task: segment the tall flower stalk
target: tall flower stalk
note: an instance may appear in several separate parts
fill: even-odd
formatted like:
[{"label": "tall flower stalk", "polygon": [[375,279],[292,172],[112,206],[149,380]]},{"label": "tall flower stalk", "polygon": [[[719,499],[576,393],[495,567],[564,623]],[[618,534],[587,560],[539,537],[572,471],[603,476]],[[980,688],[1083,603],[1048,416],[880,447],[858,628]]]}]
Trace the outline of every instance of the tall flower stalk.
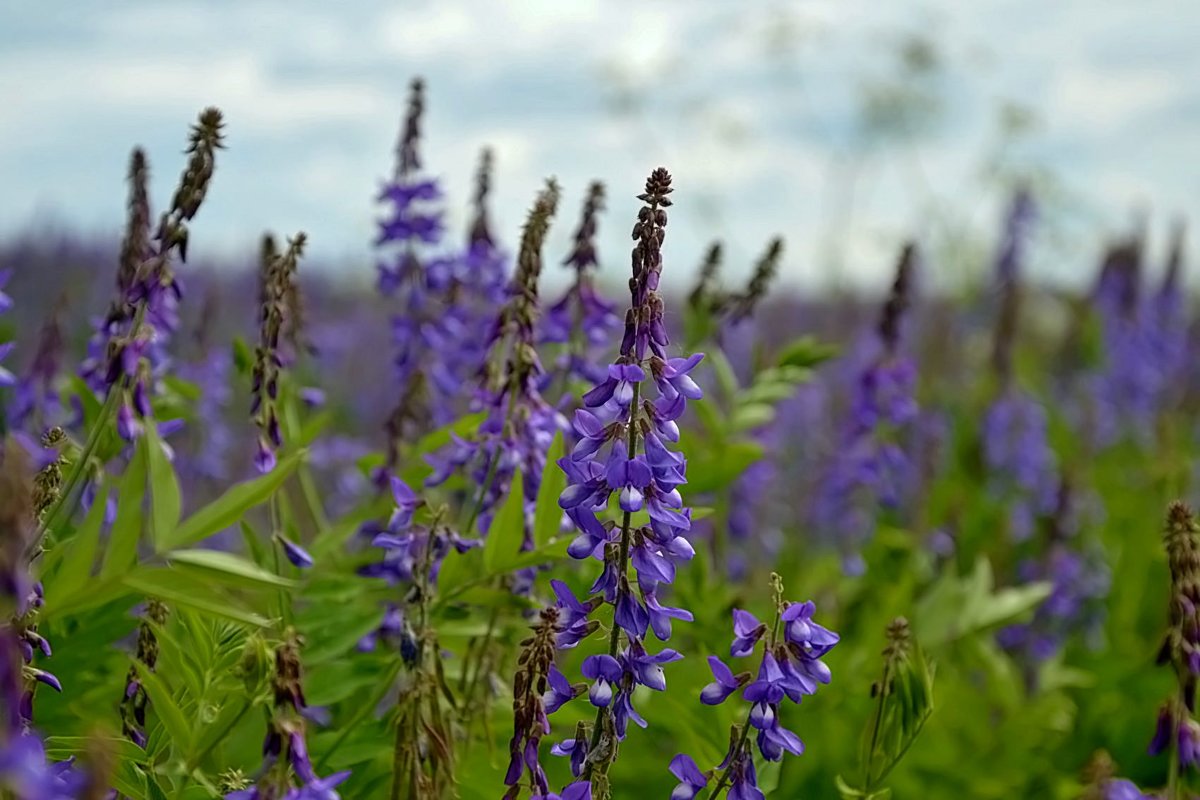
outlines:
[{"label": "tall flower stalk", "polygon": [[425,338],[430,320],[436,317],[433,291],[439,283],[438,270],[444,271],[444,262],[430,255],[430,250],[440,243],[444,230],[441,188],[437,181],[423,174],[419,147],[425,102],[423,81],[417,77],[411,82],[408,108],[397,147],[395,170],[381,190],[377,199],[386,206],[375,243],[382,255],[378,267],[378,290],[387,297],[395,296],[401,309],[391,319],[392,336],[396,351],[394,364],[401,397],[386,423],[389,440],[386,464],[381,476],[390,474],[398,462],[400,442],[411,434],[422,432],[428,427],[431,413],[424,369],[431,351]]},{"label": "tall flower stalk", "polygon": [[1179,800],[1186,795],[1180,771],[1200,766],[1200,724],[1195,719],[1197,682],[1200,677],[1200,529],[1191,510],[1178,501],[1168,508],[1164,541],[1167,552],[1171,583],[1167,631],[1157,656],[1158,664],[1170,666],[1175,675],[1178,690],[1160,709],[1154,736],[1149,748],[1151,754],[1169,753],[1169,780],[1165,800]]},{"label": "tall flower stalk", "polygon": [[572,249],[563,263],[574,270],[574,280],[558,301],[549,307],[543,319],[541,338],[542,342],[559,344],[562,348],[556,360],[555,368],[545,376],[543,389],[548,389],[552,381],[559,380],[565,389],[575,378],[593,385],[604,380],[603,351],[621,324],[614,305],[602,296],[594,283],[599,264],[596,241],[600,214],[604,209],[605,191],[603,183],[597,181],[590,184],[573,238]]},{"label": "tall flower stalk", "polygon": [[50,655],[50,645],[36,630],[36,612],[42,598],[40,584],[34,582],[30,574],[30,554],[37,545],[28,460],[23,448],[12,437],[5,437],[0,444],[0,528],[5,534],[0,540],[0,794],[20,800],[79,797],[88,782],[85,776],[71,771],[69,764],[54,765],[47,761],[42,741],[32,728],[35,686],[40,682],[62,691],[58,679],[32,665],[34,650]]},{"label": "tall flower stalk", "polygon": [[855,375],[848,417],[837,449],[820,480],[813,508],[814,521],[818,529],[833,536],[843,557],[843,567],[848,574],[859,575],[867,568],[861,551],[873,535],[881,508],[896,508],[902,504],[904,477],[911,463],[904,447],[905,436],[918,416],[919,408],[915,398],[917,367],[903,349],[902,329],[911,297],[917,258],[916,246],[908,243],[902,250],[891,292],[883,307],[874,339],[870,343],[865,364]]},{"label": "tall flower stalk", "polygon": [[550,179],[530,210],[518,254],[517,268],[508,291],[508,299],[496,317],[488,337],[489,354],[479,374],[478,402],[487,415],[472,439],[455,439],[445,453],[429,458],[435,469],[427,484],[438,485],[460,470],[469,470],[477,494],[462,529],[487,532],[494,513],[508,493],[518,469],[522,474],[526,516],[526,546],[533,546],[529,529],[547,453],[560,424],[559,415],[543,399],[537,385],[543,371],[536,349],[535,328],[538,317],[538,282],[541,274],[543,245],[559,201],[559,186]]},{"label": "tall flower stalk", "polygon": [[224,147],[222,114],[217,108],[206,108],[192,128],[187,149],[188,159],[168,210],[161,215],[155,234],[150,236],[150,209],[146,187],[149,171],[140,149],[131,156],[129,218],[117,275],[118,295],[89,345],[89,355],[81,367],[81,376],[104,400],[102,410],[66,480],[56,503],[41,517],[38,535],[52,529],[75,498],[75,493],[91,466],[91,456],[115,414],[117,432],[128,441],[140,435],[144,418],[153,418],[150,395],[157,377],[155,367],[163,363],[165,336],[176,327],[176,309],[182,293],[170,264],[175,257],[186,262],[189,237],[188,223],[196,216],[208,192],[215,169],[217,151]]},{"label": "tall flower stalk", "polygon": [[289,798],[319,798],[323,800],[338,800],[335,788],[351,774],[346,770],[322,778],[317,776],[308,751],[306,717],[307,704],[303,689],[299,639],[294,631],[288,629],[282,642],[276,647],[272,680],[273,707],[270,711],[263,748],[264,759],[260,774],[250,787],[225,794],[226,800],[285,800]]},{"label": "tall flower stalk", "polygon": [[985,414],[982,445],[984,460],[993,492],[1007,503],[1009,535],[1016,541],[1026,540],[1033,534],[1036,519],[1054,513],[1057,497],[1057,470],[1054,453],[1047,440],[1047,414],[1043,405],[1021,388],[1013,373],[1013,352],[1017,336],[1021,294],[1021,272],[1023,256],[1034,214],[1032,199],[1026,192],[1018,192],[1014,197],[1007,215],[1003,237],[995,261],[995,280],[1000,304],[995,323],[991,361],[998,388],[997,395]]},{"label": "tall flower stalk", "polygon": [[281,353],[281,335],[285,329],[296,272],[306,241],[306,234],[298,233],[290,242],[286,251],[270,259],[263,277],[260,317],[260,337],[255,352],[255,361],[252,374],[252,395],[251,414],[258,431],[256,445],[255,464],[260,472],[270,472],[276,465],[276,449],[284,445],[277,409],[280,377],[284,362]]},{"label": "tall flower stalk", "polygon": [[436,595],[438,578],[445,557],[452,552],[462,553],[481,544],[478,540],[464,539],[444,521],[445,509],[436,510],[428,522],[416,522],[417,514],[425,505],[423,500],[398,478],[390,478],[395,507],[385,527],[373,524],[362,530],[372,536],[372,544],[382,551],[382,559],[361,569],[363,576],[382,578],[402,591],[401,596],[387,604],[381,625],[358,642],[358,649],[368,652],[382,646],[399,654],[399,687],[396,695],[391,798],[441,798],[453,781],[455,753],[450,714],[455,701],[449,698],[442,662],[443,655],[429,613]]},{"label": "tall flower stalk", "polygon": [[[602,599],[580,602],[564,587],[559,588],[559,607],[571,620],[568,631],[587,631],[587,618],[602,604],[614,611],[605,651],[585,658],[582,673],[592,682],[588,697],[597,710],[594,724],[578,731],[575,739],[557,745],[557,752],[570,752],[575,775],[589,781],[598,798],[609,798],[608,773],[630,721],[645,726],[632,701],[638,685],[660,692],[667,687],[662,665],[683,657],[671,648],[650,654],[646,641],[648,631],[664,642],[671,637],[671,619],[692,620],[691,612],[661,604],[660,589],[674,580],[677,562],[690,559],[695,552],[686,535],[692,520],[677,487],[684,483],[685,460],[665,443],[679,441],[678,420],[689,400],[700,399],[702,392],[689,375],[703,357],[669,358],[660,285],[663,243],[672,187],[669,172],[659,167],[648,177],[633,235],[631,298],[619,354],[602,381],[583,396],[585,408],[575,413],[574,428],[579,441],[570,455],[559,461],[569,481],[558,502],[579,532],[567,551],[575,558],[600,560],[603,569],[589,591]],[[617,520],[608,519],[609,501],[616,494]],[[578,637],[567,634],[560,647],[578,643]],[[648,397],[651,385],[658,391],[655,400]]]}]

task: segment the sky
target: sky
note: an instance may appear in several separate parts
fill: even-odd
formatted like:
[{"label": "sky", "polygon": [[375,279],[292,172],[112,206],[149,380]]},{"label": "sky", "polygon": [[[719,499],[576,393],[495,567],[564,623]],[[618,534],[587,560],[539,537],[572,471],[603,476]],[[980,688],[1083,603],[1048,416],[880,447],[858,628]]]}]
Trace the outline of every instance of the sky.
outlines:
[{"label": "sky", "polygon": [[[1195,216],[1200,192],[1196,145],[1200,138],[1200,3],[1147,0],[1135,4],[1031,0],[805,0],[794,2],[691,0],[398,1],[112,0],[71,4],[0,0],[0,237],[37,226],[116,236],[123,215],[125,162],[133,144],[146,147],[153,171],[153,195],[165,204],[182,166],[187,127],[204,105],[217,105],[226,113],[228,140],[208,201],[193,227],[191,251],[221,257],[250,252],[263,230],[308,233],[311,263],[363,281],[373,273],[374,193],[389,172],[411,75],[427,80],[424,163],[447,186],[453,230],[461,230],[474,165],[483,144],[497,153],[495,216],[500,237],[514,247],[523,216],[544,177],[555,174],[564,188],[563,205],[547,251],[552,261],[561,259],[588,181],[604,180],[611,202],[601,225],[601,254],[615,275],[627,270],[628,235],[644,176],[659,164],[672,170],[677,187],[665,255],[683,282],[713,238],[725,241],[731,277],[745,273],[772,234],[788,241],[783,278],[800,286],[882,285],[901,239],[913,235],[928,246],[931,273],[950,282],[980,264],[995,237],[1010,176],[1036,174],[1044,193],[1046,231],[1036,245],[1034,268],[1048,279],[1071,281],[1090,273],[1101,243],[1146,216],[1157,256],[1171,218]],[[898,53],[917,36],[933,46],[934,68],[906,72]],[[890,109],[898,96],[913,113],[871,117],[863,108]],[[1004,108],[1020,109],[1021,126],[1001,126]]]}]

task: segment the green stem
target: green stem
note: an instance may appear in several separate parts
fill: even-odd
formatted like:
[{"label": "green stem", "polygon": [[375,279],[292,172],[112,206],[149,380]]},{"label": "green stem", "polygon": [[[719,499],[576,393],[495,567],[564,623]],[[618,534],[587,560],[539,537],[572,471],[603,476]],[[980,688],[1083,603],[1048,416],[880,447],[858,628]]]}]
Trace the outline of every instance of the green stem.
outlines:
[{"label": "green stem", "polygon": [[345,741],[350,734],[358,729],[363,720],[373,711],[391,688],[401,668],[400,660],[394,660],[390,665],[377,685],[375,691],[366,702],[360,705],[354,715],[343,728],[331,745],[320,758],[316,766],[316,772],[322,772],[326,766],[330,758]]},{"label": "green stem", "polygon": [[107,424],[111,418],[118,402],[119,391],[110,390],[81,452],[57,498],[47,511],[38,527],[34,541],[40,543],[45,533],[58,521],[58,517],[62,511],[72,505],[69,501],[86,473],[87,465],[98,444],[103,433],[107,428]]},{"label": "green stem", "polygon": [[326,515],[318,493],[307,465],[302,463],[297,470],[297,477],[311,517],[313,522],[317,527],[319,531],[326,531],[331,525]]},{"label": "green stem", "polygon": [[747,717],[744,723],[739,737],[731,752],[729,762],[711,793],[707,796],[708,800],[716,800],[722,790],[728,783],[732,775],[733,768],[738,759],[737,755],[746,745],[751,727],[750,718],[753,708],[751,706],[751,711],[747,713]]},{"label": "green stem", "polygon": [[213,738],[211,742],[200,752],[187,762],[186,770],[189,774],[198,767],[208,755],[219,744],[226,740],[227,736],[237,725],[254,704],[248,702],[243,705],[239,712],[224,728],[219,736]]}]

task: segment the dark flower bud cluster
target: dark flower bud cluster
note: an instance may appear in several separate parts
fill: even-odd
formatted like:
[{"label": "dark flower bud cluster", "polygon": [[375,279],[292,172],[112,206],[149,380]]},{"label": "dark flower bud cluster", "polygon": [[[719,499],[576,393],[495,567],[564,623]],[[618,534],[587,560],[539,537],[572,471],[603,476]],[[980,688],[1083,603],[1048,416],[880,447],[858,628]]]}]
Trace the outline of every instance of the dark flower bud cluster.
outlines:
[{"label": "dark flower bud cluster", "polygon": [[600,362],[602,348],[606,347],[621,323],[614,306],[600,294],[595,284],[595,274],[599,267],[595,238],[597,233],[600,213],[604,210],[605,191],[603,183],[596,181],[590,185],[573,238],[572,249],[563,264],[576,270],[574,280],[563,296],[548,309],[542,324],[541,341],[563,345],[554,370],[545,377],[543,390],[557,377],[566,380],[577,378],[592,384],[604,380],[604,368]]},{"label": "dark flower bud cluster", "polygon": [[755,309],[765,296],[778,274],[780,261],[782,260],[784,242],[781,237],[775,237],[768,244],[766,249],[757,262],[745,289],[730,299],[730,322],[735,324],[752,316]]},{"label": "dark flower bud cluster", "polygon": [[[509,743],[510,759],[504,783],[509,787],[504,800],[515,800],[520,792],[522,775],[527,773],[529,790],[532,797],[559,797],[563,800],[584,800],[590,797],[590,782],[578,781],[565,788],[561,795],[552,794],[539,759],[540,740],[551,731],[547,715],[584,690],[584,685],[571,686],[554,664],[555,654],[563,629],[562,622],[563,610],[552,605],[541,612],[538,622],[532,626],[533,635],[521,643],[522,648],[514,678],[513,694],[514,734]],[[581,741],[587,735],[582,730],[575,741]]]},{"label": "dark flower bud cluster", "polygon": [[1200,528],[1191,510],[1182,503],[1176,501],[1168,508],[1164,540],[1171,580],[1167,631],[1157,657],[1158,663],[1171,666],[1176,677],[1179,692],[1159,710],[1155,734],[1149,748],[1151,754],[1169,752],[1183,768],[1200,766],[1200,724],[1195,721],[1197,680],[1200,676]]},{"label": "dark flower bud cluster", "polygon": [[[137,666],[131,666],[126,679],[126,683],[120,706],[123,734],[140,747],[145,748],[147,744],[146,713],[149,699],[140,678]],[[144,668],[152,672],[156,669],[158,657],[158,644],[155,628],[163,626],[167,622],[168,608],[160,601],[152,599],[148,601],[144,617],[139,625],[136,648],[135,659]]]},{"label": "dark flower bud cluster", "polygon": [[1021,275],[1024,251],[1036,214],[1031,193],[1023,189],[1015,193],[1006,215],[1002,238],[995,258],[994,275],[999,303],[999,309],[996,316],[991,359],[993,369],[1003,385],[1011,381],[1012,365],[1012,353],[1020,307],[1021,289]]},{"label": "dark flower bud cluster", "polygon": [[252,374],[252,397],[251,414],[258,429],[255,463],[259,471],[265,473],[274,468],[276,461],[275,451],[283,442],[276,406],[283,360],[280,349],[280,339],[288,312],[288,296],[296,279],[295,275],[306,241],[306,234],[298,233],[289,243],[287,250],[273,258],[267,267],[262,282],[262,304],[260,310],[260,337],[255,352],[255,361]]},{"label": "dark flower bud cluster", "polygon": [[273,706],[263,747],[264,759],[260,774],[251,786],[233,791],[225,795],[226,800],[284,800],[288,798],[321,798],[325,800],[338,800],[335,788],[351,774],[346,770],[322,778],[317,776],[308,751],[305,713],[308,709],[303,690],[299,639],[294,631],[288,630],[284,639],[275,649],[274,669],[272,679]]},{"label": "dark flower bud cluster", "polygon": [[909,304],[917,258],[916,246],[909,243],[902,250],[891,292],[883,307],[874,340],[869,343],[864,366],[857,371],[852,388],[850,414],[841,435],[839,446],[821,477],[813,508],[814,522],[819,531],[834,539],[843,555],[843,565],[848,574],[860,574],[865,568],[861,551],[874,532],[880,508],[899,508],[903,499],[904,478],[912,463],[903,445],[906,434],[918,418],[919,408],[915,398],[917,371],[914,361],[902,352],[902,323]]},{"label": "dark flower bud cluster", "polygon": [[[650,653],[645,642],[649,632],[665,642],[671,635],[671,619],[692,620],[691,612],[661,603],[661,588],[673,582],[678,562],[690,559],[695,551],[686,536],[692,521],[678,489],[685,481],[685,459],[666,444],[679,441],[677,421],[689,401],[703,395],[689,374],[703,357],[668,358],[662,298],[659,292],[663,243],[671,190],[671,176],[661,167],[651,174],[640,197],[644,204],[633,229],[631,296],[620,353],[603,380],[583,396],[585,408],[575,413],[574,428],[578,441],[570,455],[559,461],[569,481],[558,502],[579,533],[567,551],[577,559],[594,558],[602,562],[601,574],[590,588],[591,599],[582,603],[562,587],[558,606],[567,616],[559,647],[573,646],[589,629],[588,616],[603,603],[612,607],[614,616],[606,652],[585,658],[582,673],[590,680],[589,699],[598,711],[589,741],[564,742],[555,752],[570,753],[575,774],[590,779],[602,798],[607,796],[607,771],[617,754],[617,743],[626,737],[628,723],[647,724],[633,706],[634,691],[641,685],[659,692],[667,687],[662,665],[683,657],[672,649]],[[621,521],[603,518],[615,493]],[[656,400],[643,393],[652,385],[658,390]],[[646,523],[634,522],[639,513],[646,512]]]},{"label": "dark flower bud cluster", "polygon": [[730,747],[723,761],[712,770],[703,773],[689,756],[680,753],[671,761],[670,770],[680,781],[672,796],[675,800],[690,800],[706,787],[716,774],[721,773],[709,797],[716,799],[727,785],[730,798],[761,798],[750,740],[751,733],[759,754],[767,761],[780,761],[785,752],[797,755],[804,753],[804,744],[795,733],[783,727],[780,720],[780,705],[786,699],[798,705],[805,696],[814,695],[819,685],[830,683],[831,672],[821,659],[839,642],[839,636],[812,620],[815,606],[812,602],[794,603],[783,601],[781,582],[777,575],[773,575],[778,605],[774,622],[770,627],[748,612],[738,609],[733,612],[734,639],[729,654],[736,658],[751,657],[763,642],[757,675],[753,679],[750,672],[735,673],[716,655],[708,659],[714,679],[700,694],[701,702],[707,705],[722,704],[730,695],[740,691],[743,700],[751,704],[745,724],[733,728]]},{"label": "dark flower bud cluster", "polygon": [[[446,450],[427,459],[435,468],[427,483],[436,487],[460,470],[467,470],[478,489],[478,503],[470,524],[479,523],[479,532],[486,533],[496,509],[508,493],[518,468],[522,473],[527,523],[531,522],[547,452],[556,432],[566,423],[542,397],[537,385],[543,371],[536,349],[535,330],[538,317],[538,281],[541,273],[543,244],[558,203],[558,185],[550,179],[529,213],[508,298],[495,320],[487,341],[491,352],[480,373],[479,404],[487,415],[472,439],[456,438]],[[533,545],[527,526],[526,546]]]},{"label": "dark flower bud cluster", "polygon": [[716,312],[722,307],[724,295],[719,286],[719,275],[723,260],[723,247],[721,241],[714,241],[709,246],[701,263],[695,284],[688,297],[688,306],[695,311]]}]

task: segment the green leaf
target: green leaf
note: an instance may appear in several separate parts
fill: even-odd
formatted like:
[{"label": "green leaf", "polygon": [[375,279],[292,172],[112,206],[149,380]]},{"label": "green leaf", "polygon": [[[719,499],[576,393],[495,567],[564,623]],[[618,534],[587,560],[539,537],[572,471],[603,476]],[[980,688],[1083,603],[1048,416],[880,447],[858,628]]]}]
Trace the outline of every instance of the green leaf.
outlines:
[{"label": "green leaf", "polygon": [[773,406],[765,403],[748,403],[739,406],[734,412],[731,419],[731,427],[733,431],[740,433],[767,426],[775,417],[775,410]]},{"label": "green leaf", "polygon": [[735,396],[739,388],[739,384],[736,374],[724,353],[718,348],[712,348],[708,354],[709,364],[716,378],[722,394],[726,398]]},{"label": "green leaf", "polygon": [[782,349],[777,360],[778,365],[783,366],[812,367],[832,358],[838,354],[839,348],[833,345],[821,343],[811,336],[803,336],[791,342]]},{"label": "green leaf", "polygon": [[140,767],[136,766],[134,762],[118,759],[117,766],[112,775],[112,788],[118,791],[121,796],[131,798],[131,800],[150,800],[146,787],[145,773]]},{"label": "green leaf", "polygon": [[[520,569],[567,559],[567,549],[572,537],[566,536],[553,540],[543,547],[528,551],[515,551],[489,569],[485,564],[483,557],[478,549],[462,554],[453,554],[447,557],[439,574],[437,606],[441,606],[463,595],[473,588],[489,583],[499,577]],[[449,573],[446,568],[452,564],[456,565]]]},{"label": "green leaf", "polygon": [[144,521],[144,501],[146,490],[147,473],[146,448],[140,446],[135,448],[133,456],[121,479],[118,494],[117,515],[110,534],[100,573],[101,578],[118,575],[135,563]]},{"label": "green leaf", "polygon": [[488,534],[483,550],[483,565],[490,571],[494,572],[498,566],[519,551],[525,535],[525,520],[523,486],[523,479],[519,470],[514,473],[510,486],[508,495],[488,528]]},{"label": "green leaf", "polygon": [[721,489],[731,484],[751,465],[763,457],[763,449],[760,444],[753,442],[733,442],[723,447],[713,448],[710,442],[699,442],[684,438],[681,448],[688,459],[688,483],[686,488],[689,495]]},{"label": "green leaf", "polygon": [[556,435],[547,453],[546,464],[542,474],[535,509],[533,529],[533,539],[536,547],[541,547],[558,535],[560,529],[563,513],[558,504],[559,496],[566,487],[566,476],[557,462],[564,455],[565,449],[563,435],[560,430]]},{"label": "green leaf", "polygon": [[[92,507],[73,536],[48,553],[43,569],[50,575],[45,581],[45,594],[51,597],[68,594],[85,587],[90,576],[99,548],[101,532],[107,504],[107,492],[103,491],[96,496]],[[61,564],[55,572],[50,570],[59,560]]]},{"label": "green leaf", "polygon": [[256,564],[233,554],[216,550],[192,549],[171,552],[165,557],[177,566],[190,567],[194,568],[200,573],[234,585],[250,588],[276,587],[289,588],[296,586],[295,582],[266,570]]},{"label": "green leaf", "polygon": [[173,746],[180,752],[189,752],[191,746],[193,726],[175,700],[170,690],[158,675],[141,662],[134,660],[132,662],[149,699],[154,712],[162,723],[172,741]]},{"label": "green leaf", "polygon": [[170,567],[140,567],[122,578],[121,584],[129,590],[144,595],[152,596],[208,614],[259,627],[265,627],[271,624],[270,619],[241,607],[218,587],[201,578]]},{"label": "green leaf", "polygon": [[239,374],[248,375],[254,362],[254,357],[251,349],[243,337],[238,336],[233,339],[232,346],[232,360],[235,368]]},{"label": "green leaf", "polygon": [[124,737],[97,735],[91,736],[48,736],[45,741],[46,756],[55,760],[61,760],[74,756],[86,754],[91,748],[98,744],[110,750],[119,761],[140,764],[148,763],[148,754],[143,749]]},{"label": "green leaf", "polygon": [[887,800],[891,795],[890,789],[883,789],[877,792],[869,792],[854,788],[839,775],[835,779],[836,786],[842,800]]},{"label": "green leaf", "polygon": [[151,538],[156,550],[160,550],[173,530],[178,526],[181,513],[181,493],[174,467],[166,455],[163,443],[153,425],[148,425],[137,446],[146,450],[146,461],[149,471],[149,484],[151,496]]},{"label": "green leaf", "polygon": [[913,625],[921,629],[925,643],[933,647],[1015,621],[1031,613],[1049,594],[1052,588],[1047,582],[1036,583],[994,591],[992,569],[987,559],[980,557],[972,573],[966,576],[959,576],[951,572],[944,574],[918,602]]},{"label": "green leaf", "polygon": [[176,549],[197,543],[237,523],[248,510],[266,501],[295,470],[305,455],[302,451],[294,453],[280,461],[272,471],[257,478],[233,486],[218,498],[194,513],[181,523],[171,536],[164,549]]}]

